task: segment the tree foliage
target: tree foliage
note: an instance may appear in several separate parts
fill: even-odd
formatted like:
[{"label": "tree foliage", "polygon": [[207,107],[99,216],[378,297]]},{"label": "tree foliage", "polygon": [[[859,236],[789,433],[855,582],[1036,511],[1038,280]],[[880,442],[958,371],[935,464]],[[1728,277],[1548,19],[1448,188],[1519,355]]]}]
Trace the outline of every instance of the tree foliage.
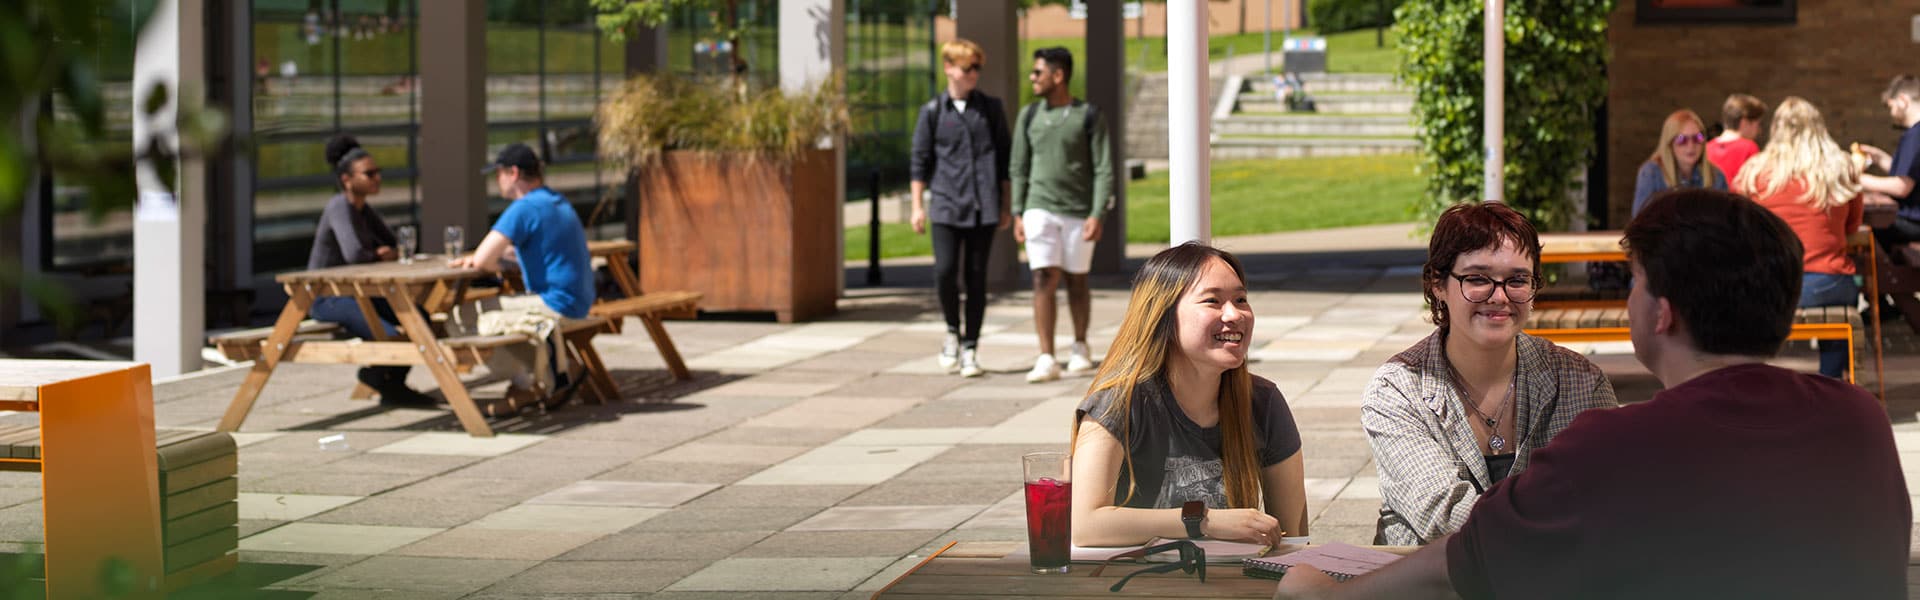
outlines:
[{"label": "tree foliage", "polygon": [[[1596,153],[1593,116],[1606,95],[1607,22],[1616,0],[1508,0],[1505,9],[1505,60],[1504,173],[1506,201],[1544,229],[1563,228],[1573,212],[1567,198],[1581,170]],[[1422,170],[1427,180],[1427,193],[1416,210],[1428,223],[1450,204],[1481,197],[1483,165],[1483,3],[1479,0],[1408,0],[1396,13],[1396,28],[1402,60],[1400,76],[1416,93],[1415,116],[1421,126]]]}]

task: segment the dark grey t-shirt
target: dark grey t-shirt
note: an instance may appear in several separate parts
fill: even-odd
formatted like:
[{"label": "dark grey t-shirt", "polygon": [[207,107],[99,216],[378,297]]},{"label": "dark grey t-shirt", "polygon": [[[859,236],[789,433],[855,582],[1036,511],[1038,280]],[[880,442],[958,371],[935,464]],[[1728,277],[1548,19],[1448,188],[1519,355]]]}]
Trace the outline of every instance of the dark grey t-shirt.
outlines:
[{"label": "dark grey t-shirt", "polygon": [[345,194],[336,194],[327,202],[317,228],[307,267],[312,270],[345,265],[378,262],[377,248],[383,246],[397,246],[396,237],[378,213],[368,204],[356,210]]},{"label": "dark grey t-shirt", "polygon": [[[1163,378],[1156,377],[1135,387],[1127,432],[1122,433],[1117,414],[1108,412],[1118,390],[1107,390],[1091,395],[1080,404],[1075,422],[1083,415],[1099,423],[1122,442],[1132,459],[1137,486],[1130,501],[1126,501],[1130,478],[1124,465],[1120,470],[1114,497],[1114,505],[1135,508],[1174,508],[1192,500],[1203,500],[1210,509],[1227,508],[1220,454],[1222,445],[1220,427],[1202,428],[1180,410]],[[1302,448],[1299,432],[1289,409],[1275,383],[1255,375],[1253,380],[1252,411],[1256,440],[1256,456],[1263,468],[1280,462],[1294,455]]]}]

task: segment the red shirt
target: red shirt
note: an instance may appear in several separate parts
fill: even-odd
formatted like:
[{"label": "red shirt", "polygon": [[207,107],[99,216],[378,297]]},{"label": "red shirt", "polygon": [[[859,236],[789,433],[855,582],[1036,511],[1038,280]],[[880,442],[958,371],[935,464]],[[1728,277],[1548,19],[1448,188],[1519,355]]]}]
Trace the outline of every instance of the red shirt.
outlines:
[{"label": "red shirt", "polygon": [[1722,142],[1718,137],[1706,143],[1706,158],[1725,174],[1726,180],[1730,183],[1735,179],[1745,162],[1761,150],[1754,141],[1744,138],[1739,138],[1729,142]]},{"label": "red shirt", "polygon": [[[1761,195],[1750,195],[1755,202],[1767,208],[1787,223],[1799,238],[1804,248],[1804,270],[1809,273],[1820,273],[1850,275],[1856,272],[1855,266],[1846,253],[1847,234],[1859,229],[1863,218],[1863,201],[1857,196],[1845,204],[1822,211],[1814,209],[1806,200],[1807,187],[1801,180],[1792,179],[1777,189]],[[1750,194],[1750,190],[1738,190],[1744,194]]]},{"label": "red shirt", "polygon": [[1447,545],[1448,569],[1454,589],[1464,598],[1905,598],[1911,509],[1887,414],[1878,402],[1862,389],[1838,380],[1759,364],[1724,367],[1657,394],[1650,401],[1617,409],[1585,411],[1546,447],[1533,451],[1530,468],[1491,487]]}]

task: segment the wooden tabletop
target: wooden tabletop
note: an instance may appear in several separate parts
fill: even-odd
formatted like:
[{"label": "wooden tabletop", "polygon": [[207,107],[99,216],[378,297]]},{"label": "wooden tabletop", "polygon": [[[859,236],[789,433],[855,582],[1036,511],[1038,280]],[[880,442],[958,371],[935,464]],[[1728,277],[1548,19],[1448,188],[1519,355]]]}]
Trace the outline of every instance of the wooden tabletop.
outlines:
[{"label": "wooden tabletop", "polygon": [[[1621,245],[1625,232],[1617,230],[1606,231],[1541,233],[1539,237],[1542,246],[1541,263],[1550,263],[1584,261],[1607,262],[1623,262],[1627,260],[1626,251]],[[1870,249],[1873,240],[1871,230],[1864,227],[1847,236],[1847,244],[1850,249],[1857,250]]]},{"label": "wooden tabletop", "polygon": [[36,402],[38,398],[38,389],[43,386],[85,377],[121,371],[138,365],[140,363],[111,361],[47,360],[10,360],[0,360],[0,401],[17,401]]},{"label": "wooden tabletop", "polygon": [[[1117,563],[1093,574],[1100,564],[1074,563],[1067,574],[1033,574],[1021,542],[954,542],[895,580],[873,598],[960,597],[1011,599],[1016,598],[1221,598],[1272,598],[1276,581],[1245,576],[1239,564],[1208,564],[1205,583],[1182,571],[1135,576],[1118,594],[1108,589],[1122,577],[1153,564]],[[1381,547],[1385,550],[1404,553],[1418,548]]]},{"label": "wooden tabletop", "polygon": [[277,276],[275,280],[283,284],[306,283],[382,283],[419,284],[454,279],[471,279],[486,276],[488,272],[478,269],[453,268],[447,265],[448,259],[441,255],[419,255],[410,264],[393,261],[346,265],[315,270],[284,273]]},{"label": "wooden tabletop", "polygon": [[609,240],[588,241],[588,248],[591,256],[602,257],[619,254],[631,253],[635,251],[637,246],[633,241],[623,239]]}]

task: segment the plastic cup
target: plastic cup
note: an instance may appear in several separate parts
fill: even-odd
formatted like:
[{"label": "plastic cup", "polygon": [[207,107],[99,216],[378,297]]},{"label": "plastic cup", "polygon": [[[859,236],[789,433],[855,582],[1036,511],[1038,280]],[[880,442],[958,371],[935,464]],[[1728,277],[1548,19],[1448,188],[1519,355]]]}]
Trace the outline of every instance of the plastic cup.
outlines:
[{"label": "plastic cup", "polygon": [[1060,452],[1037,452],[1022,456],[1025,485],[1026,512],[1029,536],[1031,568],[1036,574],[1067,573],[1071,556],[1070,546],[1071,464],[1068,454]]}]

